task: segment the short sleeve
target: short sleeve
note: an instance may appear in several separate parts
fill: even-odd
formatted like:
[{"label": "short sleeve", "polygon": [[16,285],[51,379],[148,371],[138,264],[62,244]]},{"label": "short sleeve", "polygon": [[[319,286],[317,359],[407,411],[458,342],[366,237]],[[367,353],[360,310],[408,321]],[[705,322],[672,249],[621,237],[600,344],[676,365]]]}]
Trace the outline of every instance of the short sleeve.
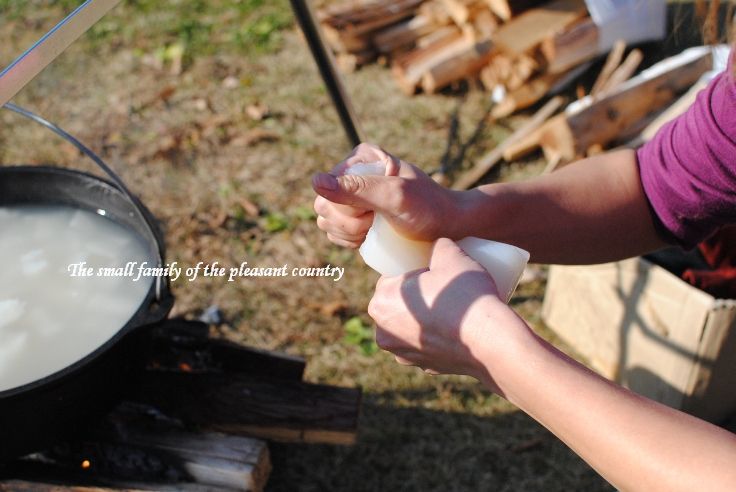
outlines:
[{"label": "short sleeve", "polygon": [[733,72],[733,51],[728,69],[713,80],[698,96],[695,102],[688,111],[662,128],[653,139],[638,150],[637,155],[642,186],[653,211],[656,224],[664,239],[689,250],[727,224],[736,223],[736,83]]}]

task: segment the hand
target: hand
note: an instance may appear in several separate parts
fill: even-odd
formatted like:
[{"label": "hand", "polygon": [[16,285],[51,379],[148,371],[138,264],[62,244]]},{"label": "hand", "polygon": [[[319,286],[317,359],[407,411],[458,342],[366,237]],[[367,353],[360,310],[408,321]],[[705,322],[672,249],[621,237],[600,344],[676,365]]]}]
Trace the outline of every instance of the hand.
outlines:
[{"label": "hand", "polygon": [[397,361],[403,364],[416,365],[431,373],[465,374],[475,377],[487,383],[497,392],[502,393],[494,382],[488,362],[497,359],[496,354],[515,352],[516,344],[530,340],[531,332],[525,322],[498,298],[495,284],[490,275],[451,240],[442,238],[435,243],[429,269],[415,271],[399,277],[381,277],[368,309],[371,316],[377,323],[376,341],[379,346],[397,356]]},{"label": "hand", "polygon": [[[318,194],[314,204],[314,209],[318,215],[317,224],[333,243],[355,249],[361,245],[373,221],[373,210],[383,214],[398,231],[410,238],[432,241],[439,237],[461,238],[457,225],[461,214],[459,210],[462,193],[445,189],[416,167],[400,160],[371,144],[360,144],[347,158],[328,173],[320,173],[313,178],[313,188]],[[345,170],[355,163],[381,162],[386,165],[386,176],[344,176]]]}]

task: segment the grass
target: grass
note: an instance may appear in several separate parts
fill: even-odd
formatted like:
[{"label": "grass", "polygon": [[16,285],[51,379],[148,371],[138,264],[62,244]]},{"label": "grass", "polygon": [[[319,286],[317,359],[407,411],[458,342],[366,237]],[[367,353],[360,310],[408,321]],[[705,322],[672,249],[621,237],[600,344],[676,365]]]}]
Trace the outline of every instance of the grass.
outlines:
[{"label": "grass", "polygon": [[[20,94],[15,101],[59,123],[103,155],[160,220],[166,232],[168,259],[186,265],[214,261],[230,266],[246,261],[252,266],[319,266],[329,263],[347,268],[343,280],[245,279],[231,284],[214,279],[174,283],[175,314],[195,317],[213,303],[221,307],[227,322],[217,329],[222,336],[251,345],[301,355],[308,360],[307,378],[312,382],[363,387],[366,396],[359,440],[355,447],[275,445],[271,490],[610,490],[600,477],[541,426],[467,377],[434,377],[396,364],[390,355],[376,350],[366,309],[376,278],[352,252],[331,245],[315,227],[309,176],[340,161],[350,150],[308,52],[298,36],[286,0],[130,0],[117,7]],[[436,169],[445,151],[450,114],[458,112],[461,139],[468,140],[484,113],[489,95],[473,90],[446,95],[403,97],[386,70],[373,65],[347,77],[347,84],[368,137],[427,170]],[[0,165],[45,163],[94,170],[67,145],[11,115],[0,113]],[[0,63],[5,64],[69,11],[77,2],[0,0]],[[537,331],[559,344],[539,319],[544,283],[539,281],[523,286],[511,304]],[[490,149],[519,123],[513,120],[485,128],[465,157],[466,164]],[[517,180],[539,172],[545,165],[536,158],[501,168],[489,179]],[[270,117],[252,120],[245,109],[255,103],[268,105]]]}]

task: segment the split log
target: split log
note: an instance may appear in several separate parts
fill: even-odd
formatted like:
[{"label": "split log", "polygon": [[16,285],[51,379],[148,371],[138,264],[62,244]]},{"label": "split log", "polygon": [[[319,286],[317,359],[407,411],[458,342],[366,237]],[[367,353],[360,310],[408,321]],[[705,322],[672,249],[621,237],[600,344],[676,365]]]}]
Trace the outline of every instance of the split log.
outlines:
[{"label": "split log", "polygon": [[373,30],[377,28],[375,23],[387,25],[386,19],[394,18],[398,15],[411,15],[421,5],[424,0],[373,0],[357,2],[353,1],[342,2],[317,11],[317,16],[320,22],[340,30],[354,31],[360,25],[360,31],[366,31],[366,26],[371,26]]},{"label": "split log", "polygon": [[663,61],[621,85],[613,92],[596,101],[590,96],[576,102],[575,106],[550,122],[541,138],[541,143],[546,156],[551,159],[559,156],[563,161],[570,161],[579,155],[583,155],[594,144],[605,146],[614,141],[637,123],[665,107],[680,94],[692,86],[702,75],[712,67],[712,55],[709,49],[691,49],[679,55]]},{"label": "split log", "polygon": [[485,0],[485,2],[490,8],[494,14],[504,21],[509,21],[513,17],[518,15],[527,10],[544,2],[546,0]]},{"label": "split log", "polygon": [[449,15],[456,24],[461,27],[466,24],[470,18],[470,5],[471,1],[465,0],[439,0],[448,13]]},{"label": "split log", "polygon": [[527,11],[502,26],[494,36],[494,41],[501,50],[514,55],[518,55],[526,53],[538,46],[546,39],[563,31],[569,26],[587,15],[588,11],[584,0],[553,0],[553,1]]},{"label": "split log", "polygon": [[434,31],[438,26],[428,18],[424,16],[419,15],[410,19],[385,29],[381,31],[373,37],[373,44],[380,53],[389,54],[400,48],[414,44],[419,38]]},{"label": "split log", "polygon": [[504,99],[497,105],[493,109],[491,114],[495,119],[506,117],[519,110],[527,108],[531,106],[543,98],[566,74],[544,74],[523,84],[519,88],[508,93]]},{"label": "split log", "polygon": [[472,26],[477,40],[490,40],[499,27],[499,22],[490,11],[484,9],[479,11],[473,15],[472,22]]},{"label": "split log", "polygon": [[186,424],[213,431],[287,441],[350,444],[355,440],[361,397],[361,390],[310,384],[300,381],[305,366],[302,359],[240,346],[231,342],[206,337],[207,327],[201,323],[181,320],[165,326],[154,334],[152,361],[127,399],[133,402],[154,407],[169,418],[177,418]]},{"label": "split log", "polygon": [[480,75],[481,81],[486,89],[491,90],[495,89],[499,85],[510,91],[521,88],[539,69],[538,63],[533,57],[525,55],[514,57],[510,57],[494,51],[494,54],[487,66],[482,69]]},{"label": "split log", "polygon": [[431,94],[444,87],[464,78],[477,74],[480,69],[488,63],[491,55],[491,45],[490,41],[485,41],[479,43],[469,44],[466,49],[458,53],[454,56],[444,59],[434,64],[423,74],[421,84],[423,89],[426,93]]},{"label": "split log", "polygon": [[606,61],[593,86],[590,93],[594,97],[598,95],[609,80],[612,75],[620,65],[626,50],[626,42],[622,40],[618,40],[614,45],[606,60]]},{"label": "split log", "polygon": [[[85,491],[114,489],[168,491],[200,491],[218,489],[259,492],[263,490],[272,469],[267,444],[263,441],[251,438],[212,433],[199,433],[179,429],[173,422],[160,420],[139,406],[123,404],[79,442],[68,443],[45,452],[23,458],[8,466],[9,482],[0,481],[0,490],[26,490],[31,491],[74,490]],[[64,483],[68,488],[54,485]]]},{"label": "split log", "polygon": [[463,35],[456,27],[452,31],[448,31],[444,37],[424,48],[416,50],[395,61],[392,70],[395,78],[401,89],[408,95],[414,94],[423,77],[429,70],[450,60],[472,48],[474,44],[473,40]]},{"label": "split log", "polygon": [[209,337],[209,328],[205,323],[180,319],[172,319],[153,333],[152,351],[149,360],[149,368],[160,370],[183,370],[191,372],[233,372],[257,377],[261,376],[280,380],[301,381],[307,363],[301,358],[240,345],[227,340]]},{"label": "split log", "polygon": [[663,126],[685,113],[692,105],[696,99],[698,94],[707,86],[706,82],[700,81],[694,85],[687,92],[650,122],[637,138],[627,143],[628,147],[636,148],[652,139]]},{"label": "split log", "polygon": [[303,442],[339,444],[353,444],[356,438],[361,392],[355,389],[318,385],[294,381],[270,380],[237,374],[197,373],[188,373],[149,370],[129,399],[135,402],[153,406],[169,417],[178,419],[185,423],[211,431],[291,442]]},{"label": "split log", "polygon": [[588,17],[570,26],[565,30],[543,40],[540,49],[547,62],[547,70],[551,73],[561,73],[598,56],[599,29],[589,16]]},{"label": "split log", "polygon": [[[441,44],[449,39],[457,37],[461,33],[455,25],[447,25],[436,30],[418,39],[416,45],[419,51],[427,49],[431,46]],[[409,59],[415,59],[414,55],[410,53],[409,55]]]},{"label": "split log", "polygon": [[609,78],[602,86],[596,95],[600,96],[600,95],[612,92],[632,76],[643,60],[643,53],[638,49],[634,49],[629,54],[622,64],[611,74]]}]

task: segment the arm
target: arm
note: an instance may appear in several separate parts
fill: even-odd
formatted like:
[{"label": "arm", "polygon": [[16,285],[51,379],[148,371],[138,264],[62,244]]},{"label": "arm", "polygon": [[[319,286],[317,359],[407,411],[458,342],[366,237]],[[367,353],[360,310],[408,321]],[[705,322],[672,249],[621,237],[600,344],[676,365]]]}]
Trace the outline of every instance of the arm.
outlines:
[{"label": "arm", "polygon": [[[554,173],[518,183],[491,184],[465,192],[446,190],[415,167],[369,145],[362,145],[330,174],[316,175],[313,185],[319,195],[315,203],[319,225],[334,243],[355,248],[360,245],[372,220],[371,210],[382,212],[399,231],[410,237],[431,241],[441,237],[460,239],[467,236],[476,236],[514,244],[531,251],[533,261],[543,263],[598,263],[632,256],[662,247],[664,243],[656,234],[647,200],[641,185],[635,152],[627,150],[605,154],[574,163]],[[355,162],[369,162],[382,159],[393,164],[387,176],[341,176],[345,166]]]},{"label": "arm", "polygon": [[531,251],[533,262],[571,264],[601,263],[634,256],[660,248],[666,245],[657,235],[647,200],[641,185],[635,151],[623,150],[578,161],[554,173],[519,183],[491,184],[469,191],[463,199],[464,235],[476,235],[514,244]]},{"label": "arm", "polygon": [[518,348],[520,352],[504,354],[505,363],[499,363],[499,354],[493,354],[488,345],[483,346],[489,352],[481,359],[485,368],[493,371],[507,398],[560,438],[604,477],[621,490],[672,491],[710,490],[717,491],[736,490],[736,437],[723,429],[630,392],[602,378],[537,338]]},{"label": "arm", "polygon": [[436,243],[429,269],[393,278],[381,278],[368,310],[376,321],[378,345],[394,353],[400,363],[416,365],[432,373],[466,374],[477,378],[493,391],[508,399],[553,432],[615,486],[623,490],[663,491],[692,490],[736,490],[736,437],[722,429],[634,394],[602,378],[565,356],[533,333],[522,319],[498,299],[491,277],[451,241],[442,238]]}]

